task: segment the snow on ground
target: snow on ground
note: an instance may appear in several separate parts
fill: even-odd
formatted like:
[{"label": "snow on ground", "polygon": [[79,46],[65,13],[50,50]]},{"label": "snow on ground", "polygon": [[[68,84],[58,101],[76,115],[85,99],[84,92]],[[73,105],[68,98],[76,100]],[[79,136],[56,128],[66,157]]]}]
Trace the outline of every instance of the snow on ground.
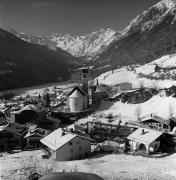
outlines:
[{"label": "snow on ground", "polygon": [[62,172],[63,170],[67,172],[73,171],[75,170],[81,172],[88,172],[95,173],[100,176],[104,178],[109,180],[116,179],[120,179],[122,180],[126,179],[146,180],[153,179],[160,180],[158,179],[165,180],[171,180],[176,178],[176,154],[163,158],[156,159],[154,158],[147,158],[138,156],[122,155],[108,154],[110,155],[101,154],[94,156],[88,158],[88,159],[72,161],[57,161],[42,159],[41,157],[43,153],[39,150],[35,151],[26,151],[14,154],[10,154],[4,153],[2,157],[0,157],[0,176],[2,180],[7,179],[9,180],[14,179],[16,180],[19,179],[20,175],[27,174],[27,167],[36,166],[36,169],[40,172],[44,172],[51,167],[53,167],[54,172]]},{"label": "snow on ground", "polygon": [[[152,62],[142,66],[138,67],[135,68],[135,71],[132,71],[128,70],[128,67],[124,67],[120,69],[114,70],[113,73],[110,71],[102,74],[98,77],[99,83],[110,85],[115,85],[124,82],[131,82],[133,86],[133,88],[137,88],[141,87],[141,84],[145,86],[145,87],[149,87],[166,88],[173,86],[171,85],[176,85],[176,81],[172,80],[173,79],[161,80],[152,80],[145,78],[139,78],[139,73],[141,73],[147,75],[154,73],[154,70],[157,63],[159,66],[164,68],[169,67],[176,67],[176,55],[166,55],[168,56],[164,56]],[[176,73],[175,70],[172,70],[172,74]],[[157,78],[157,73],[155,75]]]},{"label": "snow on ground", "polygon": [[[118,101],[116,102],[102,101],[99,108],[95,111],[95,114],[103,114],[107,115],[109,114],[113,114],[115,120],[110,124],[118,124],[120,119],[123,123],[133,121],[137,121],[139,117],[141,118],[152,115],[156,115],[162,118],[167,120],[170,116],[176,117],[176,99],[172,97],[168,97],[161,95],[156,95],[149,100],[143,103],[139,104],[133,104],[123,103]],[[93,121],[96,119],[92,116],[88,116],[88,117],[80,119],[77,123],[78,124],[84,124],[89,121]],[[107,118],[102,118],[98,119],[103,123],[109,123]]]},{"label": "snow on ground", "polygon": [[143,66],[139,66],[141,67],[136,68],[136,72],[138,73],[142,73],[147,75],[153,73],[155,68],[156,63],[158,66],[163,68],[176,67],[176,55],[174,54],[172,55],[167,55],[160,58],[147,64]]},{"label": "snow on ground", "polygon": [[116,103],[111,102],[103,101],[100,106],[98,110],[98,112],[101,112],[107,114],[111,113],[115,116],[120,115],[122,119],[125,119],[129,121],[133,121],[137,120],[138,115],[140,114],[140,117],[143,117],[151,114],[159,116],[165,119],[168,119],[171,115],[176,116],[176,99],[171,97],[163,97],[159,95],[152,97],[151,99],[143,103],[139,104],[130,104],[119,102],[114,102]]}]

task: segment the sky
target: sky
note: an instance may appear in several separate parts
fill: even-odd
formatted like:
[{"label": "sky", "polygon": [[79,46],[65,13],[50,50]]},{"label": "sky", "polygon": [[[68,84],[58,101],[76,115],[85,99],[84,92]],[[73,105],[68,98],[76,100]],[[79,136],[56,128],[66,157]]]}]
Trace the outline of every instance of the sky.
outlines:
[{"label": "sky", "polygon": [[15,29],[21,32],[25,32],[30,33],[35,35],[54,34],[63,34],[68,33],[72,35],[84,35],[103,28],[110,28],[119,31],[123,30],[127,26],[131,20],[156,3],[160,0],[0,0],[0,28],[6,29],[11,28]]}]

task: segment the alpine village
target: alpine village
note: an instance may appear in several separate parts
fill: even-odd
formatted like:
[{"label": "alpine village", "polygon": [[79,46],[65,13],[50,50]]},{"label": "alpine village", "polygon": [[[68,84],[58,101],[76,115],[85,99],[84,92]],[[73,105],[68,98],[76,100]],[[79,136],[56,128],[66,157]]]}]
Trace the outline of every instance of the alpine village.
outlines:
[{"label": "alpine village", "polygon": [[[11,59],[7,57],[9,67],[14,66],[12,71],[0,70],[0,100],[0,179],[25,179],[36,180],[50,172],[87,172],[93,172],[102,178],[109,179],[129,179],[144,179],[176,179],[176,174],[174,166],[176,158],[176,57],[175,30],[176,2],[171,0],[162,0],[132,21],[128,27],[120,34],[108,29],[101,29],[99,33],[108,37],[111,41],[96,44],[92,42],[93,46],[99,47],[98,52],[93,51],[93,55],[78,56],[61,46],[61,39],[57,39],[57,48],[62,49],[62,56],[68,58],[69,70],[61,66],[65,72],[55,81],[52,75],[54,83],[48,84],[50,80],[46,79],[45,85],[37,86],[38,81],[29,88],[30,83],[22,87],[19,76],[14,75],[14,81],[9,80],[7,74],[13,73],[15,66]],[[37,43],[29,42],[30,38],[40,38],[31,35],[18,32],[12,29],[7,31],[0,29],[0,41],[4,42],[5,47],[18,41],[27,48],[38,49],[33,52],[43,53],[40,49],[45,48],[44,51],[54,52],[52,43],[52,49],[45,44],[40,45],[38,39]],[[137,166],[141,172],[146,172],[149,167],[148,174],[138,174]],[[0,62],[4,56],[0,47]],[[40,168],[47,164],[47,170],[43,171]],[[32,159],[27,166],[27,157]],[[45,37],[50,43],[52,37]],[[53,64],[53,73],[57,72]],[[13,46],[18,50],[18,44]],[[163,170],[167,166],[167,173]],[[4,80],[6,76],[8,81]],[[173,167],[172,171],[168,170]]]}]

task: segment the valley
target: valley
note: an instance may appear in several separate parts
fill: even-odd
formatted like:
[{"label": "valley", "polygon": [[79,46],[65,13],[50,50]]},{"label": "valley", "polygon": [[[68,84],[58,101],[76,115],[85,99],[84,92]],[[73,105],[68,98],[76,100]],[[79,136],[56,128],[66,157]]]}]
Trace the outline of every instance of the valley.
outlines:
[{"label": "valley", "polygon": [[[10,28],[5,30],[0,28],[0,180],[21,180],[25,179],[34,180],[41,180],[47,174],[58,172],[65,176],[67,171],[71,173],[80,172],[93,173],[106,180],[172,180],[176,179],[176,32],[176,0],[161,0],[144,11],[130,21],[129,25],[120,31],[109,28],[104,28],[82,35],[72,35],[68,33],[59,33],[63,27],[55,27],[52,34],[37,35]],[[39,12],[34,10],[62,8],[61,4],[46,3],[28,4],[29,9],[33,6],[34,14]],[[67,18],[65,14],[63,23],[59,15],[56,23],[64,25]],[[45,22],[48,28],[55,20],[50,19],[51,22]],[[45,19],[49,18],[49,14],[59,13],[50,10]],[[76,4],[67,4],[70,10]],[[67,24],[72,24],[71,19]],[[107,17],[101,17],[98,21],[102,19]],[[46,11],[43,12],[41,19]]]}]

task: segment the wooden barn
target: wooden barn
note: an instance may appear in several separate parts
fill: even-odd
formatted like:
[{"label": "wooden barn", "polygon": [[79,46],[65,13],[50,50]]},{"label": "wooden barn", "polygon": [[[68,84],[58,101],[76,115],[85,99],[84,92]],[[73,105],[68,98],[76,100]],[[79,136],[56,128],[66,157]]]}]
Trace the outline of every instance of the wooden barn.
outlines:
[{"label": "wooden barn", "polygon": [[11,150],[16,149],[14,148],[22,149],[25,144],[25,141],[23,139],[24,136],[27,131],[27,130],[26,126],[16,123],[11,123],[13,124],[8,124],[4,126],[0,126],[0,151],[4,151]]}]

